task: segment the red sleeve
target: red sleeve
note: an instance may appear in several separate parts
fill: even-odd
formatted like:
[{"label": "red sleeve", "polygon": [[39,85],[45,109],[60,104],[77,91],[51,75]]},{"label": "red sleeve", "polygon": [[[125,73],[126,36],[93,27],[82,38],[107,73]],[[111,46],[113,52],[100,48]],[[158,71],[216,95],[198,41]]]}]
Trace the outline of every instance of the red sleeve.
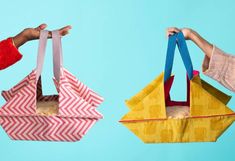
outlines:
[{"label": "red sleeve", "polygon": [[18,61],[22,58],[22,55],[14,45],[13,46],[12,38],[9,38],[0,42],[0,70],[4,69],[12,65]]}]

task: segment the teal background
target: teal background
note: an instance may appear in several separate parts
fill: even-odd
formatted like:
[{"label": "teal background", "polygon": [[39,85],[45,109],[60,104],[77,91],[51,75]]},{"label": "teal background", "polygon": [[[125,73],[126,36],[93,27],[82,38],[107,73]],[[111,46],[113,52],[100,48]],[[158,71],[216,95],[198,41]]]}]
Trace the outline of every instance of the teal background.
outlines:
[{"label": "teal background", "polygon": [[[235,53],[234,36],[235,21],[233,20],[235,13],[235,1],[231,0],[196,0],[179,0],[175,1],[165,0],[82,0],[50,1],[42,0],[38,1],[23,0],[19,1],[2,1],[0,13],[1,24],[0,31],[0,40],[16,34],[26,27],[34,27],[44,22],[48,24],[48,29],[55,29],[70,24],[73,28],[68,36],[63,38],[64,66],[86,84],[104,97],[106,101],[98,108],[104,115],[104,119],[97,123],[79,143],[49,142],[11,141],[2,128],[0,128],[0,161],[75,161],[79,160],[86,161],[177,161],[185,160],[190,161],[209,161],[235,160],[234,150],[235,144],[235,125],[231,126],[219,139],[216,143],[157,144],[144,144],[138,138],[122,125],[118,121],[128,110],[124,104],[124,100],[129,98],[136,93],[163,71],[164,67],[167,39],[165,35],[165,29],[170,26],[185,27],[192,27],[207,39],[229,53]],[[35,67],[38,41],[32,41],[19,48],[24,57],[20,62],[7,69],[0,72],[0,90],[8,89],[17,83]],[[172,94],[174,99],[179,100],[185,99],[185,71],[179,55],[177,53],[173,70],[176,75]],[[52,75],[51,45],[49,44],[43,74],[44,93],[49,94],[56,92],[51,79]],[[195,69],[201,70],[201,65],[203,58],[203,53],[192,42],[188,42],[189,48]],[[230,95],[234,94],[203,74],[202,78]],[[234,111],[235,98],[228,104]],[[5,104],[2,97],[0,103]]]}]

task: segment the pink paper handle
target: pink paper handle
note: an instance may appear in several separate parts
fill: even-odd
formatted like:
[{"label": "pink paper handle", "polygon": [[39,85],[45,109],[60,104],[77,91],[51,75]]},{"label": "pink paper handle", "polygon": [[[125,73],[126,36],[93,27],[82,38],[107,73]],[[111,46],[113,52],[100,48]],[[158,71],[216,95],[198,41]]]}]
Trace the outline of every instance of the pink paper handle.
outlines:
[{"label": "pink paper handle", "polygon": [[[62,59],[63,61],[62,54],[62,50],[61,37],[58,30],[54,30],[53,32],[52,30],[52,36],[53,54],[53,70],[54,76],[57,81],[59,81],[60,77],[60,70],[62,66]],[[36,79],[38,80],[42,72],[42,71],[44,60],[46,49],[47,42],[48,36],[48,32],[47,30],[43,30],[41,31],[40,32],[39,43],[37,59],[36,75]]]},{"label": "pink paper handle", "polygon": [[61,38],[60,34],[58,30],[54,30],[53,32],[52,30],[52,35],[53,51],[53,68],[54,76],[57,81],[59,81],[60,77],[60,70],[62,67],[63,62],[62,51],[62,47]]},{"label": "pink paper handle", "polygon": [[46,47],[47,43],[48,32],[47,30],[43,30],[41,31],[40,32],[39,42],[38,51],[37,59],[36,74],[36,80],[38,80],[41,74],[43,66],[45,54]]}]

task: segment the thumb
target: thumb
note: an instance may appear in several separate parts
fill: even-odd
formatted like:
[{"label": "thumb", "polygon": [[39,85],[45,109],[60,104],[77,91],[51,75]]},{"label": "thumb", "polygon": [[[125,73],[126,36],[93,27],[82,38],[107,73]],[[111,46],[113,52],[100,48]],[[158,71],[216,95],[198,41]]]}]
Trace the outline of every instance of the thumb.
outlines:
[{"label": "thumb", "polygon": [[35,29],[39,31],[42,30],[43,30],[48,26],[46,24],[42,24],[37,27]]}]

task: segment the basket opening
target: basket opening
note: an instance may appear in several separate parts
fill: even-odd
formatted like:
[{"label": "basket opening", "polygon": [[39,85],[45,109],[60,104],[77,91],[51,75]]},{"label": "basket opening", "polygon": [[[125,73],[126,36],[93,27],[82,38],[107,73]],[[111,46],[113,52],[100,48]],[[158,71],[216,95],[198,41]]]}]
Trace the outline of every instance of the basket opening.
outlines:
[{"label": "basket opening", "polygon": [[59,96],[58,94],[50,95],[43,95],[42,87],[41,76],[40,76],[38,81],[37,84],[37,91],[36,96],[37,94],[36,100],[37,98],[36,107],[36,113],[39,115],[43,115],[50,116],[57,115],[59,112]]},{"label": "basket opening", "polygon": [[190,111],[190,107],[188,106],[167,106],[166,109],[166,113],[168,118],[184,118],[189,117]]},{"label": "basket opening", "polygon": [[37,106],[36,109],[36,113],[40,115],[44,115],[49,116],[57,115],[58,113],[58,101],[52,100],[53,101],[48,100],[50,101],[37,101],[36,106]]},{"label": "basket opening", "polygon": [[189,87],[190,82],[187,76],[187,97],[186,101],[177,101],[171,100],[170,91],[174,80],[174,76],[171,76],[164,84],[165,99],[166,113],[167,117],[170,118],[184,118],[189,116],[190,110],[190,98],[189,94],[190,86]]}]

